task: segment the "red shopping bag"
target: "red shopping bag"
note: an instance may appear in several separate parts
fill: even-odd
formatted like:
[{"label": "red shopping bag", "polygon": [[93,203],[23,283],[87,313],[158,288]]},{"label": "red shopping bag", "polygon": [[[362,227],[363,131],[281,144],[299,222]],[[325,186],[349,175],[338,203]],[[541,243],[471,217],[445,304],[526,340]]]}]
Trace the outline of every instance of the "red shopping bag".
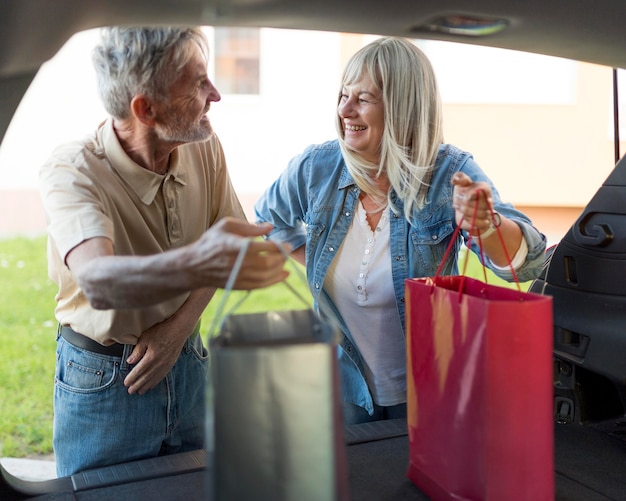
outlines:
[{"label": "red shopping bag", "polygon": [[552,297],[516,290],[492,285],[464,276],[439,276],[439,270],[434,278],[407,279],[405,283],[406,301],[408,426],[410,450],[409,478],[433,500],[541,501],[554,499],[554,441],[552,351]]},{"label": "red shopping bag", "polygon": [[408,426],[410,446],[409,478],[433,500],[520,500],[537,501],[554,499],[552,352],[552,298],[491,285],[462,276],[406,280],[407,326]]}]

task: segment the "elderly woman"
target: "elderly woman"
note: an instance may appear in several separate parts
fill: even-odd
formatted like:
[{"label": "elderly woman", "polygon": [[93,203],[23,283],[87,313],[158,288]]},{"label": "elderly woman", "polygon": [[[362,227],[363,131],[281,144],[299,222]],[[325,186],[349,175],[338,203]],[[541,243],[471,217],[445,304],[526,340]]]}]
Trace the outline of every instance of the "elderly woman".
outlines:
[{"label": "elderly woman", "polygon": [[[502,278],[513,281],[512,267],[520,281],[534,279],[541,269],[546,243],[545,238],[524,214],[500,200],[497,190],[469,153],[443,142],[441,102],[432,66],[423,53],[410,41],[397,38],[381,38],[364,47],[351,58],[343,74],[337,109],[338,139],[310,147],[293,159],[278,179],[272,184],[255,206],[257,220],[274,224],[270,238],[293,245],[293,256],[304,264],[316,306],[337,321],[344,335],[339,350],[345,422],[349,424],[406,416],[406,381],[404,317],[404,279],[435,275],[458,224],[462,230],[441,273],[457,274],[457,253],[468,236],[480,234],[486,265]],[[471,239],[471,250],[479,254],[478,238]]]}]

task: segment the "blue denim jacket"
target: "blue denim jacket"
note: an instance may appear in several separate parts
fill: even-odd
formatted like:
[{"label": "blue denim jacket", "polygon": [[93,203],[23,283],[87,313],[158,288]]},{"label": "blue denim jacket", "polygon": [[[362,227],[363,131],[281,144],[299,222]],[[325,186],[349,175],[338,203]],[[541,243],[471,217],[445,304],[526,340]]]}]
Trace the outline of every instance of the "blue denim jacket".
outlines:
[{"label": "blue denim jacket", "polygon": [[[334,140],[323,144],[310,146],[300,155],[291,160],[288,167],[255,204],[256,220],[271,222],[274,226],[269,238],[291,244],[294,249],[306,244],[306,271],[316,308],[322,307],[324,314],[336,320],[344,335],[338,352],[344,401],[358,405],[373,413],[373,402],[364,377],[362,359],[343,320],[322,287],[330,264],[341,245],[354,217],[360,193],[344,162],[338,142]],[[403,204],[392,191],[391,199],[397,211],[390,214],[390,240],[393,282],[398,311],[404,327],[405,310],[404,299],[404,282],[406,278],[434,276],[447,248],[456,226],[452,203],[453,189],[450,178],[458,171],[464,172],[474,181],[486,181],[491,187],[495,210],[520,225],[528,246],[527,260],[516,272],[520,281],[535,279],[542,267],[546,245],[545,237],[533,227],[529,219],[511,205],[502,202],[494,186],[470,155],[451,145],[441,145],[431,180],[425,207],[414,211],[409,222],[403,215]],[[458,274],[456,258],[462,242],[459,237],[441,274]],[[511,271],[494,270],[499,276],[509,281],[513,279]],[[472,251],[479,253],[478,243],[472,242]],[[490,261],[486,259],[486,265],[493,269]]]}]

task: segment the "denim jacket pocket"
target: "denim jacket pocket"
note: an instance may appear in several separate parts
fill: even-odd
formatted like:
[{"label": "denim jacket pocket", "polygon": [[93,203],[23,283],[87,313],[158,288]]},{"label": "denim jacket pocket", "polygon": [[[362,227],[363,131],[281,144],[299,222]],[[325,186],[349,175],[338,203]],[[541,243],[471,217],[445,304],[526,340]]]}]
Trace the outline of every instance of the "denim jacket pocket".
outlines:
[{"label": "denim jacket pocket", "polygon": [[[410,240],[412,249],[416,257],[421,269],[416,271],[422,276],[434,276],[445,254],[445,252],[454,232],[454,228],[449,221],[442,221],[430,226],[424,225],[410,232]],[[451,255],[456,257],[456,250],[452,249]],[[446,269],[448,272],[453,268],[447,265]]]}]

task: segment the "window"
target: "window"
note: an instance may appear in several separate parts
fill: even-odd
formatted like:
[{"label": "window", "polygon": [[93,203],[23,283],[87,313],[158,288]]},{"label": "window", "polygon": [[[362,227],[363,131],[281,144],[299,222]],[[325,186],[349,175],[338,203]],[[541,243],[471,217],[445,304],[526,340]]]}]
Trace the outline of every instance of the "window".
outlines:
[{"label": "window", "polygon": [[221,94],[259,94],[260,29],[256,28],[215,28],[214,35],[215,69],[215,85]]}]

